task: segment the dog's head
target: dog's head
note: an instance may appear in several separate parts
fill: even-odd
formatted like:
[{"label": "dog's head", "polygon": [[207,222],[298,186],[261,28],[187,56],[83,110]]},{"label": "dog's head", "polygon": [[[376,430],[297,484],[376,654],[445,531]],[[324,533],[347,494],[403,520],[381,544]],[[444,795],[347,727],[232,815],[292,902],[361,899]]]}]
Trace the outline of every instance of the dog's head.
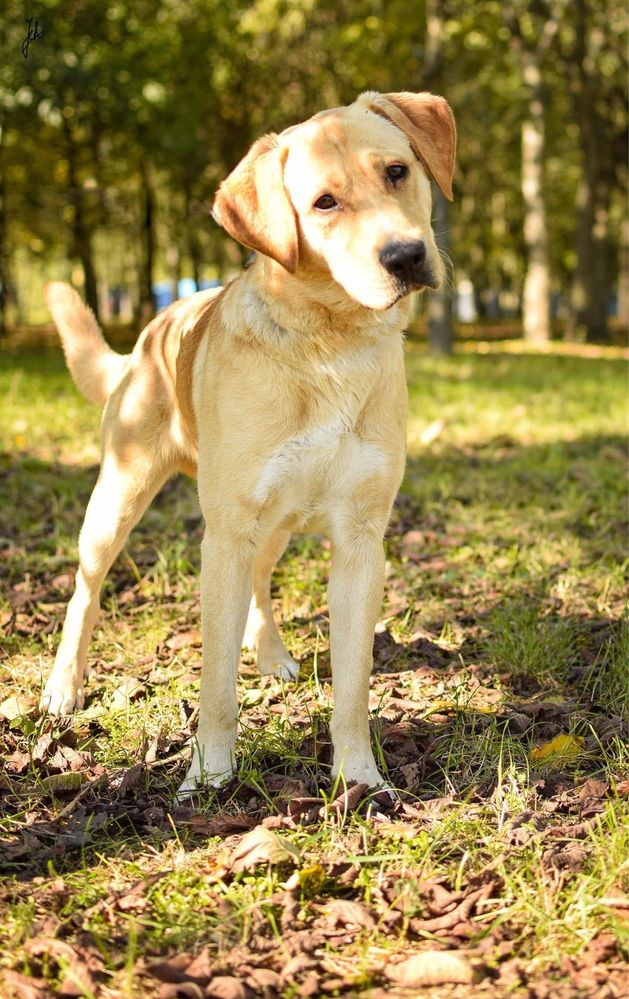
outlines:
[{"label": "dog's head", "polygon": [[217,191],[212,215],[235,239],[277,261],[290,273],[329,274],[359,305],[384,311],[413,289],[440,286],[444,270],[431,227],[431,176],[447,198],[451,200],[456,138],[453,115],[445,99],[428,93],[397,93],[382,95],[367,91],[350,106],[319,113],[306,122],[258,140]]}]

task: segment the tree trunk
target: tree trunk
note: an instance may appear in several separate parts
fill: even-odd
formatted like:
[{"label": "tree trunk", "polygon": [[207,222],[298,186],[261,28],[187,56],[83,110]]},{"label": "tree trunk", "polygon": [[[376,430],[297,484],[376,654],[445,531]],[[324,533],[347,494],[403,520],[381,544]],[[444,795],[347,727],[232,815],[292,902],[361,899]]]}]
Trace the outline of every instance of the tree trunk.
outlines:
[{"label": "tree trunk", "polygon": [[[444,282],[438,290],[429,292],[427,307],[428,317],[427,324],[429,344],[432,352],[442,355],[452,354],[454,335],[452,320],[452,300],[450,288],[450,275],[446,274]],[[439,188],[433,185],[434,198],[433,209],[433,224],[435,232],[435,237],[439,250],[447,254],[449,249],[449,204]]]},{"label": "tree trunk", "polygon": [[608,307],[610,292],[610,252],[608,224],[610,189],[600,177],[595,179],[597,169],[595,165],[589,169],[584,169],[577,193],[577,216],[576,239],[577,260],[572,291],[575,330],[582,332],[588,340],[601,341],[608,340]]},{"label": "tree trunk", "polygon": [[84,192],[77,175],[76,147],[68,120],[63,118],[68,160],[68,177],[71,201],[73,210],[72,215],[72,231],[73,255],[81,261],[84,277],[84,292],[86,301],[98,320],[99,316],[97,285],[92,253],[91,236],[85,220]]},{"label": "tree trunk", "polygon": [[618,319],[621,329],[626,331],[629,326],[629,220],[626,216],[621,223],[620,232],[619,259],[618,290]]},{"label": "tree trunk", "polygon": [[524,78],[529,88],[530,95],[526,118],[522,124],[522,190],[524,205],[524,237],[527,253],[527,265],[523,291],[523,319],[524,339],[532,343],[547,343],[550,339],[550,284],[548,239],[544,184],[545,125],[541,90],[542,86],[540,67],[535,53],[523,48]]},{"label": "tree trunk", "polygon": [[609,123],[604,121],[596,106],[600,85],[588,55],[588,6],[585,0],[575,0],[575,44],[573,56],[569,67],[571,91],[575,115],[579,128],[579,137],[582,155],[582,172],[576,200],[577,220],[575,237],[577,260],[572,291],[573,325],[590,340],[608,340],[608,307],[611,290],[611,249],[609,233],[609,211],[615,171],[613,146]]},{"label": "tree trunk", "polygon": [[590,89],[584,84],[581,92],[586,101],[579,101],[577,112],[582,153],[582,171],[576,199],[577,222],[575,236],[577,259],[572,292],[573,320],[577,331],[581,331],[588,340],[608,340],[608,308],[611,289],[611,248],[609,232],[609,213],[613,182],[613,157],[605,127],[593,107],[587,105],[586,91]]},{"label": "tree trunk", "polygon": [[153,277],[155,253],[154,202],[154,197],[145,162],[141,161],[140,172],[142,187],[142,231],[141,235],[142,255],[142,260],[140,276],[140,311],[142,320],[147,321],[155,314],[156,304],[153,292]]},{"label": "tree trunk", "polygon": [[195,288],[198,292],[199,288],[201,262],[201,254],[194,221],[192,205],[193,200],[191,187],[186,183],[185,192],[185,202],[187,245],[188,253],[192,270],[192,277],[195,283]]},{"label": "tree trunk", "polygon": [[7,335],[6,317],[8,301],[8,287],[9,283],[8,266],[6,247],[6,192],[3,155],[4,126],[0,123],[0,338]]}]

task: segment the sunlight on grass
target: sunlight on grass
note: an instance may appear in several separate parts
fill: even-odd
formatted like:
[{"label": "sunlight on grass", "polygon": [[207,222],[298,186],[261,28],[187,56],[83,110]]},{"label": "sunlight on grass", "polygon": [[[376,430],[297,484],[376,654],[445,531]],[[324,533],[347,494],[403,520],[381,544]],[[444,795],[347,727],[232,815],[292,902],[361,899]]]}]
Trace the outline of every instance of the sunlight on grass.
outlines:
[{"label": "sunlight on grass", "polygon": [[[516,952],[533,970],[556,969],[603,931],[620,936],[622,893],[628,890],[626,809],[629,637],[626,611],[624,365],[617,357],[545,356],[494,346],[438,361],[409,342],[410,407],[408,472],[387,539],[387,592],[376,639],[371,704],[374,752],[400,798],[389,805],[370,794],[359,810],[335,808],[329,736],[331,692],[326,591],[330,552],[322,538],[293,539],[274,578],[274,604],[285,642],[302,667],[298,685],[258,677],[248,652],[239,679],[238,776],[225,788],[203,796],[192,821],[172,807],[196,722],[200,664],[198,578],[201,523],[194,483],[179,478],[166,487],[117,561],[104,588],[103,610],[91,649],[86,708],[70,720],[49,722],[34,711],[41,678],[51,663],[72,581],[78,530],[96,471],[98,415],[73,389],[59,353],[25,354],[0,362],[1,620],[5,632],[0,667],[0,699],[22,697],[26,714],[0,722],[6,773],[1,782],[0,849],[7,851],[7,877],[0,892],[0,942],[11,963],[60,985],[63,962],[36,963],[27,947],[46,917],[59,937],[76,943],[79,927],[104,968],[108,987],[130,996],[151,994],[135,965],[205,948],[227,968],[236,947],[263,945],[278,954],[293,931],[313,940],[324,925],[344,942],[324,944],[331,975],[344,975],[357,992],[382,984],[382,963],[408,948],[481,948],[493,970]],[[294,858],[230,874],[229,858],[247,825],[263,822],[295,848]],[[453,892],[453,907],[481,885],[491,892],[460,924],[461,937],[434,934],[438,892]],[[45,777],[67,769],[72,760],[85,798],[48,792]],[[560,762],[530,753],[560,736],[573,738],[580,751]],[[327,908],[335,901],[364,906],[364,925],[335,924]],[[234,832],[211,833],[215,818],[244,823]],[[287,999],[304,983],[298,978],[278,992]]]}]

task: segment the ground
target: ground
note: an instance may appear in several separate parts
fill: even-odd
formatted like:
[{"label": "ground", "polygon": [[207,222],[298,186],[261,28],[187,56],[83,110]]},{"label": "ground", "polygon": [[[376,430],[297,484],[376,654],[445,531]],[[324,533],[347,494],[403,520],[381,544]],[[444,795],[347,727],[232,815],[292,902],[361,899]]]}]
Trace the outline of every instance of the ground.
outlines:
[{"label": "ground", "polygon": [[303,667],[297,685],[257,677],[250,658],[242,656],[238,778],[191,810],[174,806],[173,793],[184,775],[199,686],[198,562],[201,525],[193,482],[180,478],[167,485],[111,571],[91,652],[86,708],[67,722],[39,716],[36,699],[54,654],[73,577],[78,528],[96,474],[98,413],[75,392],[57,349],[7,351],[0,368],[0,755],[0,994],[37,999],[50,995],[101,997],[395,995],[457,996],[618,997],[627,993],[629,632],[625,615],[625,364],[616,350],[582,351],[583,357],[525,352],[521,345],[463,345],[454,359],[430,359],[421,343],[408,344],[410,399],[408,471],[387,538],[387,592],[376,636],[371,705],[375,750],[398,799],[331,785],[328,723],[331,698],[325,584],[329,551],[323,538],[295,539],[276,573],[275,608],[287,646]]}]

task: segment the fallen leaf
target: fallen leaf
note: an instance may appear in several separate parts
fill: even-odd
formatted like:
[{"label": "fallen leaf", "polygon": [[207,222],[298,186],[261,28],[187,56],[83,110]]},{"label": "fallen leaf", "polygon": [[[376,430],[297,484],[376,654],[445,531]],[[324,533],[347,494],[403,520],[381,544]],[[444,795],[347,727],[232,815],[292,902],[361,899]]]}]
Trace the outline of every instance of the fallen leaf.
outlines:
[{"label": "fallen leaf", "polygon": [[42,792],[53,795],[57,794],[70,792],[78,790],[87,779],[86,774],[71,771],[64,773],[50,775],[42,779],[41,784]]},{"label": "fallen leaf", "polygon": [[270,830],[258,825],[243,837],[232,853],[228,863],[229,868],[232,872],[237,874],[263,863],[276,864],[291,860],[293,861],[299,858],[299,852],[293,845],[282,839]]},{"label": "fallen leaf", "polygon": [[[355,809],[365,795],[369,790],[369,786],[364,783],[358,783],[343,789],[340,794],[327,805],[327,809],[338,814],[349,812]],[[324,815],[326,810],[326,805],[321,810],[321,814]]]},{"label": "fallen leaf", "polygon": [[144,691],[144,685],[139,681],[132,677],[125,677],[114,691],[109,702],[109,707],[111,711],[117,712],[126,711],[131,700],[139,694]]},{"label": "fallen leaf", "polygon": [[270,969],[262,968],[252,968],[247,977],[247,982],[252,988],[260,990],[263,995],[279,991],[280,983],[280,977],[279,973]]},{"label": "fallen leaf", "polygon": [[245,999],[246,995],[245,989],[241,982],[237,978],[230,976],[217,976],[211,980],[205,991],[205,996],[215,999]]},{"label": "fallen leaf", "polygon": [[46,979],[23,975],[11,969],[3,969],[0,973],[0,985],[2,985],[2,993],[9,999],[45,999],[50,995],[49,984]]},{"label": "fallen leaf", "polygon": [[388,966],[385,970],[386,977],[397,984],[407,988],[447,984],[476,984],[484,977],[482,966],[475,964],[465,955],[457,951],[427,951],[412,956],[397,964]]},{"label": "fallen leaf", "polygon": [[576,872],[581,870],[584,862],[587,858],[588,854],[586,850],[576,844],[573,844],[560,849],[556,848],[550,848],[544,851],[542,855],[542,864],[547,868],[553,868],[557,870],[564,870]]},{"label": "fallen leaf", "polygon": [[92,974],[86,965],[78,961],[72,967],[68,967],[65,971],[61,982],[58,988],[59,996],[80,997],[88,995],[93,995],[95,991],[95,983]]},{"label": "fallen leaf", "polygon": [[178,983],[186,981],[186,970],[194,958],[192,954],[186,953],[181,953],[170,959],[165,961],[156,962],[149,964],[146,968],[146,972],[160,981],[166,983]]},{"label": "fallen leaf", "polygon": [[613,884],[607,891],[605,896],[599,899],[599,903],[615,910],[616,914],[623,920],[629,920],[629,895]]},{"label": "fallen leaf", "polygon": [[182,999],[183,996],[187,999],[203,999],[207,994],[204,988],[196,982],[190,981],[182,981],[182,982],[170,984],[163,984],[157,993],[158,999]]},{"label": "fallen leaf", "polygon": [[168,639],[165,644],[172,651],[179,651],[186,648],[193,647],[200,647],[202,644],[202,633],[198,630],[195,629],[177,634]]},{"label": "fallen leaf", "polygon": [[551,740],[531,749],[529,755],[530,760],[535,763],[544,761],[545,766],[558,767],[568,761],[577,759],[581,754],[585,745],[584,739],[572,735],[560,734]]},{"label": "fallen leaf", "polygon": [[13,721],[18,718],[28,715],[33,711],[33,703],[25,697],[17,696],[13,695],[6,699],[0,703],[0,715],[9,721]]},{"label": "fallen leaf", "polygon": [[124,797],[128,792],[136,790],[141,783],[145,770],[145,765],[142,763],[137,763],[128,768],[119,775],[119,782],[116,788],[119,797]]},{"label": "fallen leaf", "polygon": [[448,912],[443,915],[430,919],[411,919],[410,926],[414,933],[431,932],[449,929],[467,920],[477,903],[490,897],[495,886],[495,882],[489,882],[480,888],[468,894],[461,902]]},{"label": "fallen leaf", "polygon": [[255,819],[244,812],[233,814],[222,812],[210,817],[197,814],[183,820],[181,824],[190,829],[193,833],[210,837],[215,836],[225,837],[252,829],[256,824]]},{"label": "fallen leaf", "polygon": [[354,925],[370,929],[374,928],[375,922],[373,917],[366,907],[360,903],[354,901],[341,899],[331,899],[325,907],[333,925]]}]

